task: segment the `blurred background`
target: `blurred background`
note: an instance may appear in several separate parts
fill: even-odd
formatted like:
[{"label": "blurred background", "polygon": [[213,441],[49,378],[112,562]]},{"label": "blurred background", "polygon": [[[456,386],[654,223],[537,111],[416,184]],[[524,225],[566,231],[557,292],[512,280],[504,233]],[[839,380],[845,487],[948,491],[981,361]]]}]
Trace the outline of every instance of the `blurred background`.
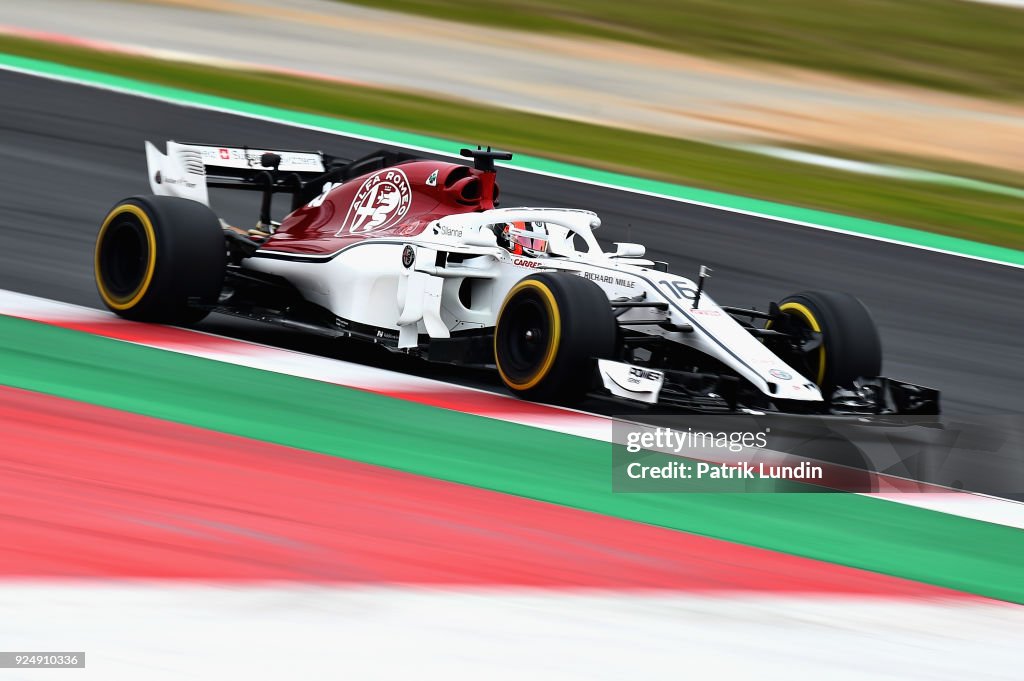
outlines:
[{"label": "blurred background", "polygon": [[[538,169],[550,160],[693,188],[705,199],[694,205],[508,168],[500,174],[506,205],[574,205],[605,216],[601,238],[641,241],[681,272],[713,264],[715,298],[732,305],[763,303],[804,288],[840,288],[864,298],[882,328],[887,374],[941,388],[947,415],[973,424],[956,446],[1000,455],[957,466],[956,488],[977,479],[1019,481],[1024,452],[985,423],[1020,432],[1024,378],[1019,268],[891,245],[889,235],[956,251],[966,242],[1002,263],[1024,263],[1024,3],[1013,0],[524,1],[388,0],[0,0],[0,434],[0,645],[7,650],[86,651],[85,672],[0,670],[0,678],[190,679],[360,678],[615,679],[685,673],[700,677],[957,679],[1019,677],[1024,525],[1019,502],[944,489],[936,494],[613,494],[607,416],[515,403],[490,379],[345,353],[304,336],[213,317],[196,331],[130,324],[100,311],[92,279],[92,246],[101,216],[120,197],[146,191],[144,139],[325,150],[355,157],[380,146],[379,137],[509,148]],[[861,239],[714,208],[751,199],[828,212],[880,240]],[[235,195],[216,205],[231,220],[254,220],[253,200]],[[325,116],[365,125],[361,136],[339,136],[325,129]],[[275,123],[279,109],[297,112],[305,128]],[[922,462],[896,438],[909,470]]]},{"label": "blurred background", "polygon": [[959,0],[780,0],[769,2],[689,0],[481,2],[402,0],[352,4],[322,0],[44,0],[30,3],[3,2],[1,47],[12,53],[55,59],[153,81],[467,141],[480,141],[531,153],[756,197],[825,209],[1011,247],[1024,245],[1020,228],[1024,193],[1024,70],[1024,14],[1013,1],[988,3]]}]

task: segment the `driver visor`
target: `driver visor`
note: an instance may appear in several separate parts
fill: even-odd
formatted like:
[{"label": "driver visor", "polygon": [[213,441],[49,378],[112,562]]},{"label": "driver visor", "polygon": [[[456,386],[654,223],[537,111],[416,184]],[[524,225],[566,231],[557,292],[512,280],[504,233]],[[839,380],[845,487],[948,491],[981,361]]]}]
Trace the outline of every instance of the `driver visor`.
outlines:
[{"label": "driver visor", "polygon": [[539,252],[547,252],[548,246],[547,234],[540,232],[513,227],[509,229],[509,237],[511,242],[519,245],[526,249],[530,249]]}]

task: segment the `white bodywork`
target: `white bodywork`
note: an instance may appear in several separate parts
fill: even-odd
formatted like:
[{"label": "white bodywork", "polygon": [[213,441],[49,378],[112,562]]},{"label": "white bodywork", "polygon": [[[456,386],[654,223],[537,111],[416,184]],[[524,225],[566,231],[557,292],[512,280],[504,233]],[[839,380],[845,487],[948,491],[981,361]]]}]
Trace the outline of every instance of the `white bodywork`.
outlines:
[{"label": "white bodywork", "polygon": [[[693,305],[697,287],[692,280],[655,269],[655,263],[643,259],[643,246],[619,243],[616,253],[604,253],[592,233],[601,221],[592,211],[546,208],[509,208],[453,215],[434,221],[419,236],[369,238],[327,256],[306,256],[261,249],[242,266],[287,278],[309,300],[331,311],[340,318],[396,334],[399,348],[417,347],[421,333],[433,338],[446,338],[455,331],[493,327],[506,294],[522,278],[540,272],[567,272],[586,277],[601,287],[610,300],[635,299],[666,302],[669,309],[629,308],[618,319],[652,321],[650,325],[629,326],[632,330],[663,337],[715,357],[770,397],[793,400],[822,401],[818,386],[779,358],[714,302],[706,292],[701,295],[698,308]],[[543,223],[548,231],[549,252],[535,257],[512,254],[498,244],[491,226],[510,222]],[[601,371],[606,387],[616,394],[631,389],[621,370],[607,364]],[[632,399],[657,401],[657,387],[641,376]],[[469,307],[460,300],[460,287],[470,287]],[[677,331],[661,326],[666,322],[693,331]],[[414,252],[413,262],[406,267],[408,247]]]},{"label": "white bodywork", "polygon": [[[665,301],[669,309],[629,308],[618,317],[620,321],[652,321],[650,325],[630,325],[630,330],[662,337],[716,358],[771,398],[821,402],[819,387],[778,357],[704,293],[694,307],[697,287],[692,280],[656,269],[640,244],[618,244],[615,253],[604,253],[592,232],[602,223],[596,214],[584,210],[521,207],[450,215],[430,223],[421,234],[411,237],[367,238],[329,255],[305,255],[262,248],[241,263],[246,268],[281,276],[291,282],[307,300],[331,311],[342,320],[371,327],[402,349],[418,347],[421,334],[433,338],[448,338],[453,332],[494,327],[503,301],[515,283],[536,272],[564,272],[586,277],[600,286],[611,300]],[[166,156],[147,141],[146,148],[151,188],[155,194],[183,197],[208,205],[206,167],[257,169],[264,150],[168,142]],[[644,402],[656,402],[662,382],[648,373],[631,375],[632,366],[604,360],[598,368],[605,386],[613,394]],[[511,223],[544,224],[548,251],[538,255],[515,255],[498,245],[493,226]],[[323,158],[319,153],[278,151],[281,171],[324,172]],[[465,305],[459,291],[468,285],[470,305]],[[322,201],[333,188],[329,184],[317,200]],[[406,249],[412,249],[412,263],[407,263]]]}]

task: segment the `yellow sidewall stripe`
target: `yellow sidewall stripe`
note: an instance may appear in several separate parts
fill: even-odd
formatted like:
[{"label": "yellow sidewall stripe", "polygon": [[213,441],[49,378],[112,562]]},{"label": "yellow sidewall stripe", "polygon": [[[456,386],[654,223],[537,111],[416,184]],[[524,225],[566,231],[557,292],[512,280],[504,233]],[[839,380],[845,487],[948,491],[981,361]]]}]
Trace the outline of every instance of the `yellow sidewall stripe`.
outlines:
[{"label": "yellow sidewall stripe", "polygon": [[[99,292],[106,305],[115,310],[127,310],[137,305],[146,294],[151,284],[155,270],[156,258],[156,242],[155,231],[149,217],[142,208],[132,204],[123,204],[112,210],[103,223],[96,242],[94,257],[94,273]],[[146,234],[148,242],[148,259],[145,273],[142,280],[137,288],[129,294],[122,296],[117,296],[108,291],[101,276],[100,253],[101,245],[108,229],[115,219],[126,213],[131,214],[138,218]]]},{"label": "yellow sidewall stripe", "polygon": [[[495,360],[500,375],[505,384],[516,390],[528,390],[534,387],[547,376],[553,365],[560,344],[561,326],[561,321],[557,303],[553,294],[549,287],[542,282],[534,280],[524,280],[512,288],[505,300],[499,313],[498,326],[495,331]],[[497,349],[499,330],[504,311],[509,301],[519,292],[528,289],[533,289],[538,293],[549,313],[552,324],[552,330],[544,360],[538,370],[526,381],[518,382],[512,379],[503,371]]]}]

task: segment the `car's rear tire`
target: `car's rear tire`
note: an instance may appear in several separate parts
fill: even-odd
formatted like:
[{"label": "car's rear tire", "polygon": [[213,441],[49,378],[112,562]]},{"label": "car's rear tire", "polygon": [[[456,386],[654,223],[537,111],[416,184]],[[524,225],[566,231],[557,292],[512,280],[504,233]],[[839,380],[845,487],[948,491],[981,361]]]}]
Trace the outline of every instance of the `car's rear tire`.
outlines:
[{"label": "car's rear tire", "polygon": [[495,331],[495,361],[503,383],[515,394],[526,399],[561,404],[574,404],[590,389],[596,358],[611,358],[614,354],[617,341],[617,327],[607,296],[596,283],[571,274],[546,273],[532,275],[521,280],[510,290],[499,313]]},{"label": "car's rear tire", "polygon": [[797,332],[821,333],[822,344],[802,356],[784,357],[820,387],[827,401],[837,387],[848,387],[858,378],[874,378],[881,374],[882,354],[880,338],[875,324],[868,310],[860,300],[846,293],[830,291],[806,291],[787,297],[779,303],[780,312],[784,313]]},{"label": "car's rear tire", "polygon": [[221,226],[215,214],[205,205],[184,198],[157,196],[137,196],[119,202],[104,219],[97,237],[94,258],[95,279],[100,296],[106,306],[118,315],[133,320],[183,325],[197,322],[209,313],[202,306],[215,304],[222,288],[226,264],[226,249]]}]

